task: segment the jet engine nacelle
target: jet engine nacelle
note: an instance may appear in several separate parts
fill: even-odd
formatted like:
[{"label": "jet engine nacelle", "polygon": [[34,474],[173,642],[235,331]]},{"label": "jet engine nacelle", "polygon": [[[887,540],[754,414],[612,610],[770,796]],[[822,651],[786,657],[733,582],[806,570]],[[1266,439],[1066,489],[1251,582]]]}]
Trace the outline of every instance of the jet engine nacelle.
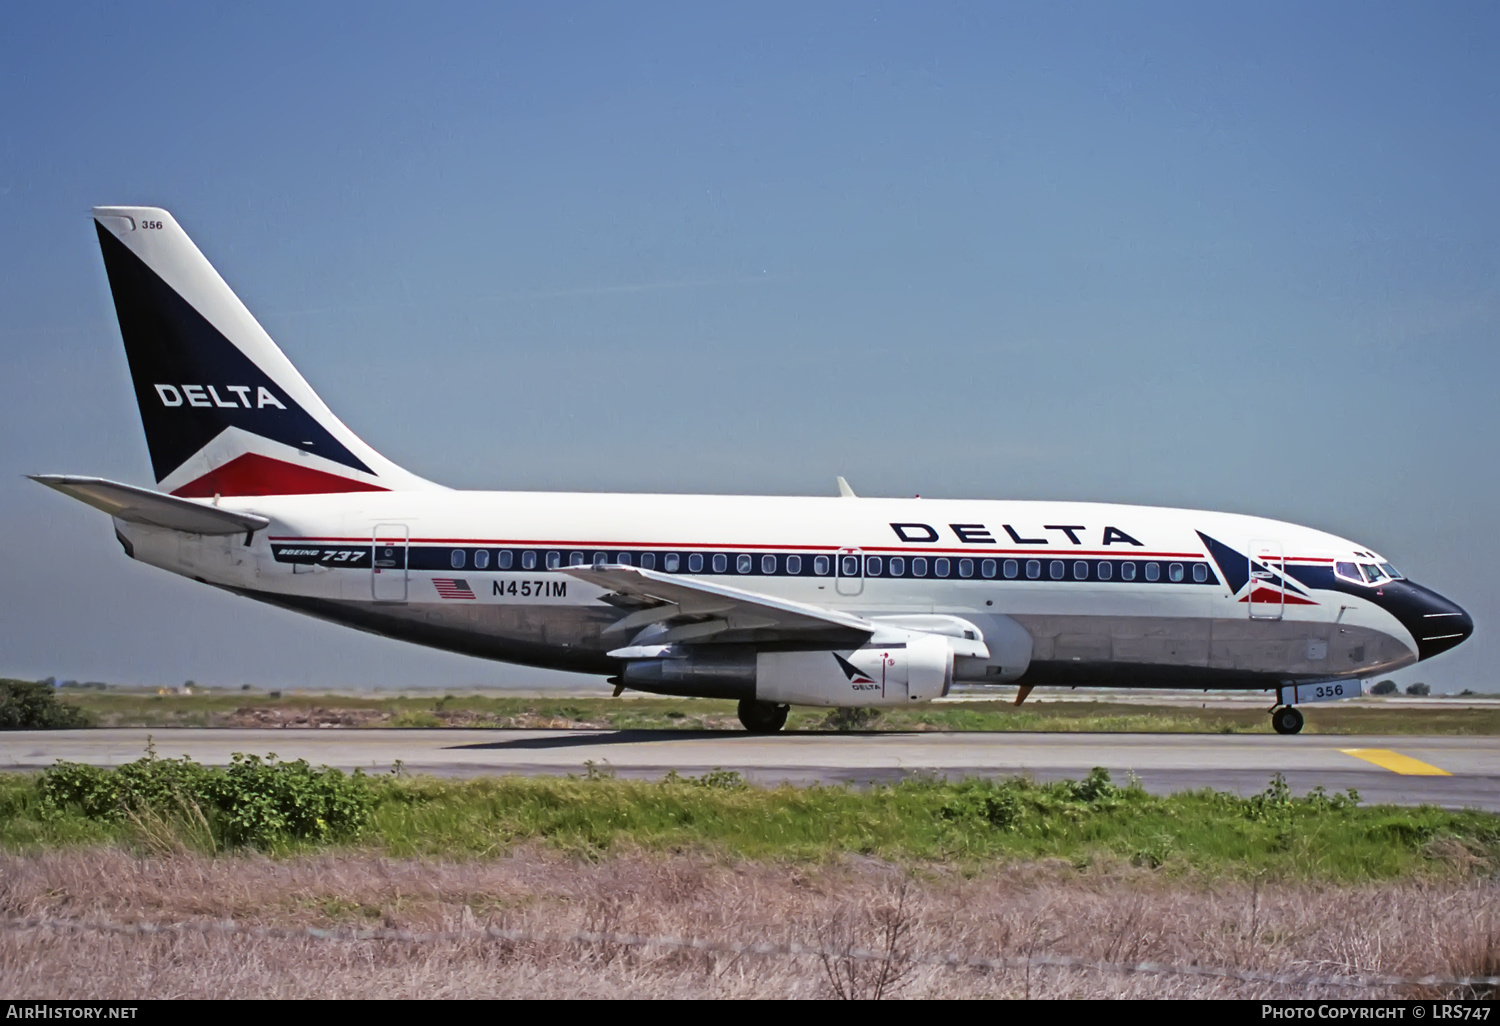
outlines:
[{"label": "jet engine nacelle", "polygon": [[948,638],[940,636],[910,634],[904,641],[881,645],[871,644],[853,651],[758,652],[755,694],[757,699],[777,703],[814,706],[891,706],[930,700],[946,694],[953,680],[954,654]]}]

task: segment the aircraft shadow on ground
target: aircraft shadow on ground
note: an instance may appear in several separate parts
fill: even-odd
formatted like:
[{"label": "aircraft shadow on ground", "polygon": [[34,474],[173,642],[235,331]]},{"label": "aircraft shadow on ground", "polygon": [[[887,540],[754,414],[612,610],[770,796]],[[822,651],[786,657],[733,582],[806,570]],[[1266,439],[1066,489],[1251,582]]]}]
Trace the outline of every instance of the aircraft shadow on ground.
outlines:
[{"label": "aircraft shadow on ground", "polygon": [[[758,735],[740,731],[635,730],[573,732],[569,731],[545,736],[447,746],[446,750],[515,750],[587,747],[654,742],[692,740],[714,740],[729,742],[738,739],[763,739],[771,735]],[[822,732],[784,731],[774,736],[836,736]]]}]

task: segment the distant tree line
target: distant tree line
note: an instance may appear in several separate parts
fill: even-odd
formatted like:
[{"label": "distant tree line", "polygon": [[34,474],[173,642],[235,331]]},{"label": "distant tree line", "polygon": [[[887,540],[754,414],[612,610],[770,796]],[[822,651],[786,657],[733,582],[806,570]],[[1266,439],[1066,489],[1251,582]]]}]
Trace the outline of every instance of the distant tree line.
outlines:
[{"label": "distant tree line", "polygon": [[[1398,693],[1398,686],[1393,680],[1387,679],[1379,682],[1372,687],[1371,693],[1375,695],[1390,695]],[[1430,696],[1430,687],[1427,683],[1417,682],[1406,687],[1405,694],[1413,696]]]}]

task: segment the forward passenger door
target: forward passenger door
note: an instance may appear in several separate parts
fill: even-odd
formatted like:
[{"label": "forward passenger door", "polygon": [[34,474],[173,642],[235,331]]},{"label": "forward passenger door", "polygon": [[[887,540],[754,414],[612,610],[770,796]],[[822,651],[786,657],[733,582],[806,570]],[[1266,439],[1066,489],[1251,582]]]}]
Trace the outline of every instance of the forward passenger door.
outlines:
[{"label": "forward passenger door", "polygon": [[1282,546],[1279,541],[1257,540],[1250,543],[1248,559],[1250,589],[1248,597],[1249,617],[1253,620],[1282,620],[1285,608],[1285,564]]}]

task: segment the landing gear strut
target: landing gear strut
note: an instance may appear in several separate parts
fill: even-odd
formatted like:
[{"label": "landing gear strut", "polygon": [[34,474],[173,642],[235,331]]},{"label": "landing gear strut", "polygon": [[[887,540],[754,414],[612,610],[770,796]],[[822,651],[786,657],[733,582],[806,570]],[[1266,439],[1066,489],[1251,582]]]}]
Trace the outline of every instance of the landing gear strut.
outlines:
[{"label": "landing gear strut", "polygon": [[1283,706],[1273,710],[1271,715],[1273,728],[1278,734],[1287,735],[1293,735],[1300,732],[1304,724],[1304,717],[1297,708],[1290,706]]},{"label": "landing gear strut", "polygon": [[754,734],[769,734],[779,732],[785,724],[789,710],[788,705],[745,699],[738,703],[738,717],[747,731]]}]

